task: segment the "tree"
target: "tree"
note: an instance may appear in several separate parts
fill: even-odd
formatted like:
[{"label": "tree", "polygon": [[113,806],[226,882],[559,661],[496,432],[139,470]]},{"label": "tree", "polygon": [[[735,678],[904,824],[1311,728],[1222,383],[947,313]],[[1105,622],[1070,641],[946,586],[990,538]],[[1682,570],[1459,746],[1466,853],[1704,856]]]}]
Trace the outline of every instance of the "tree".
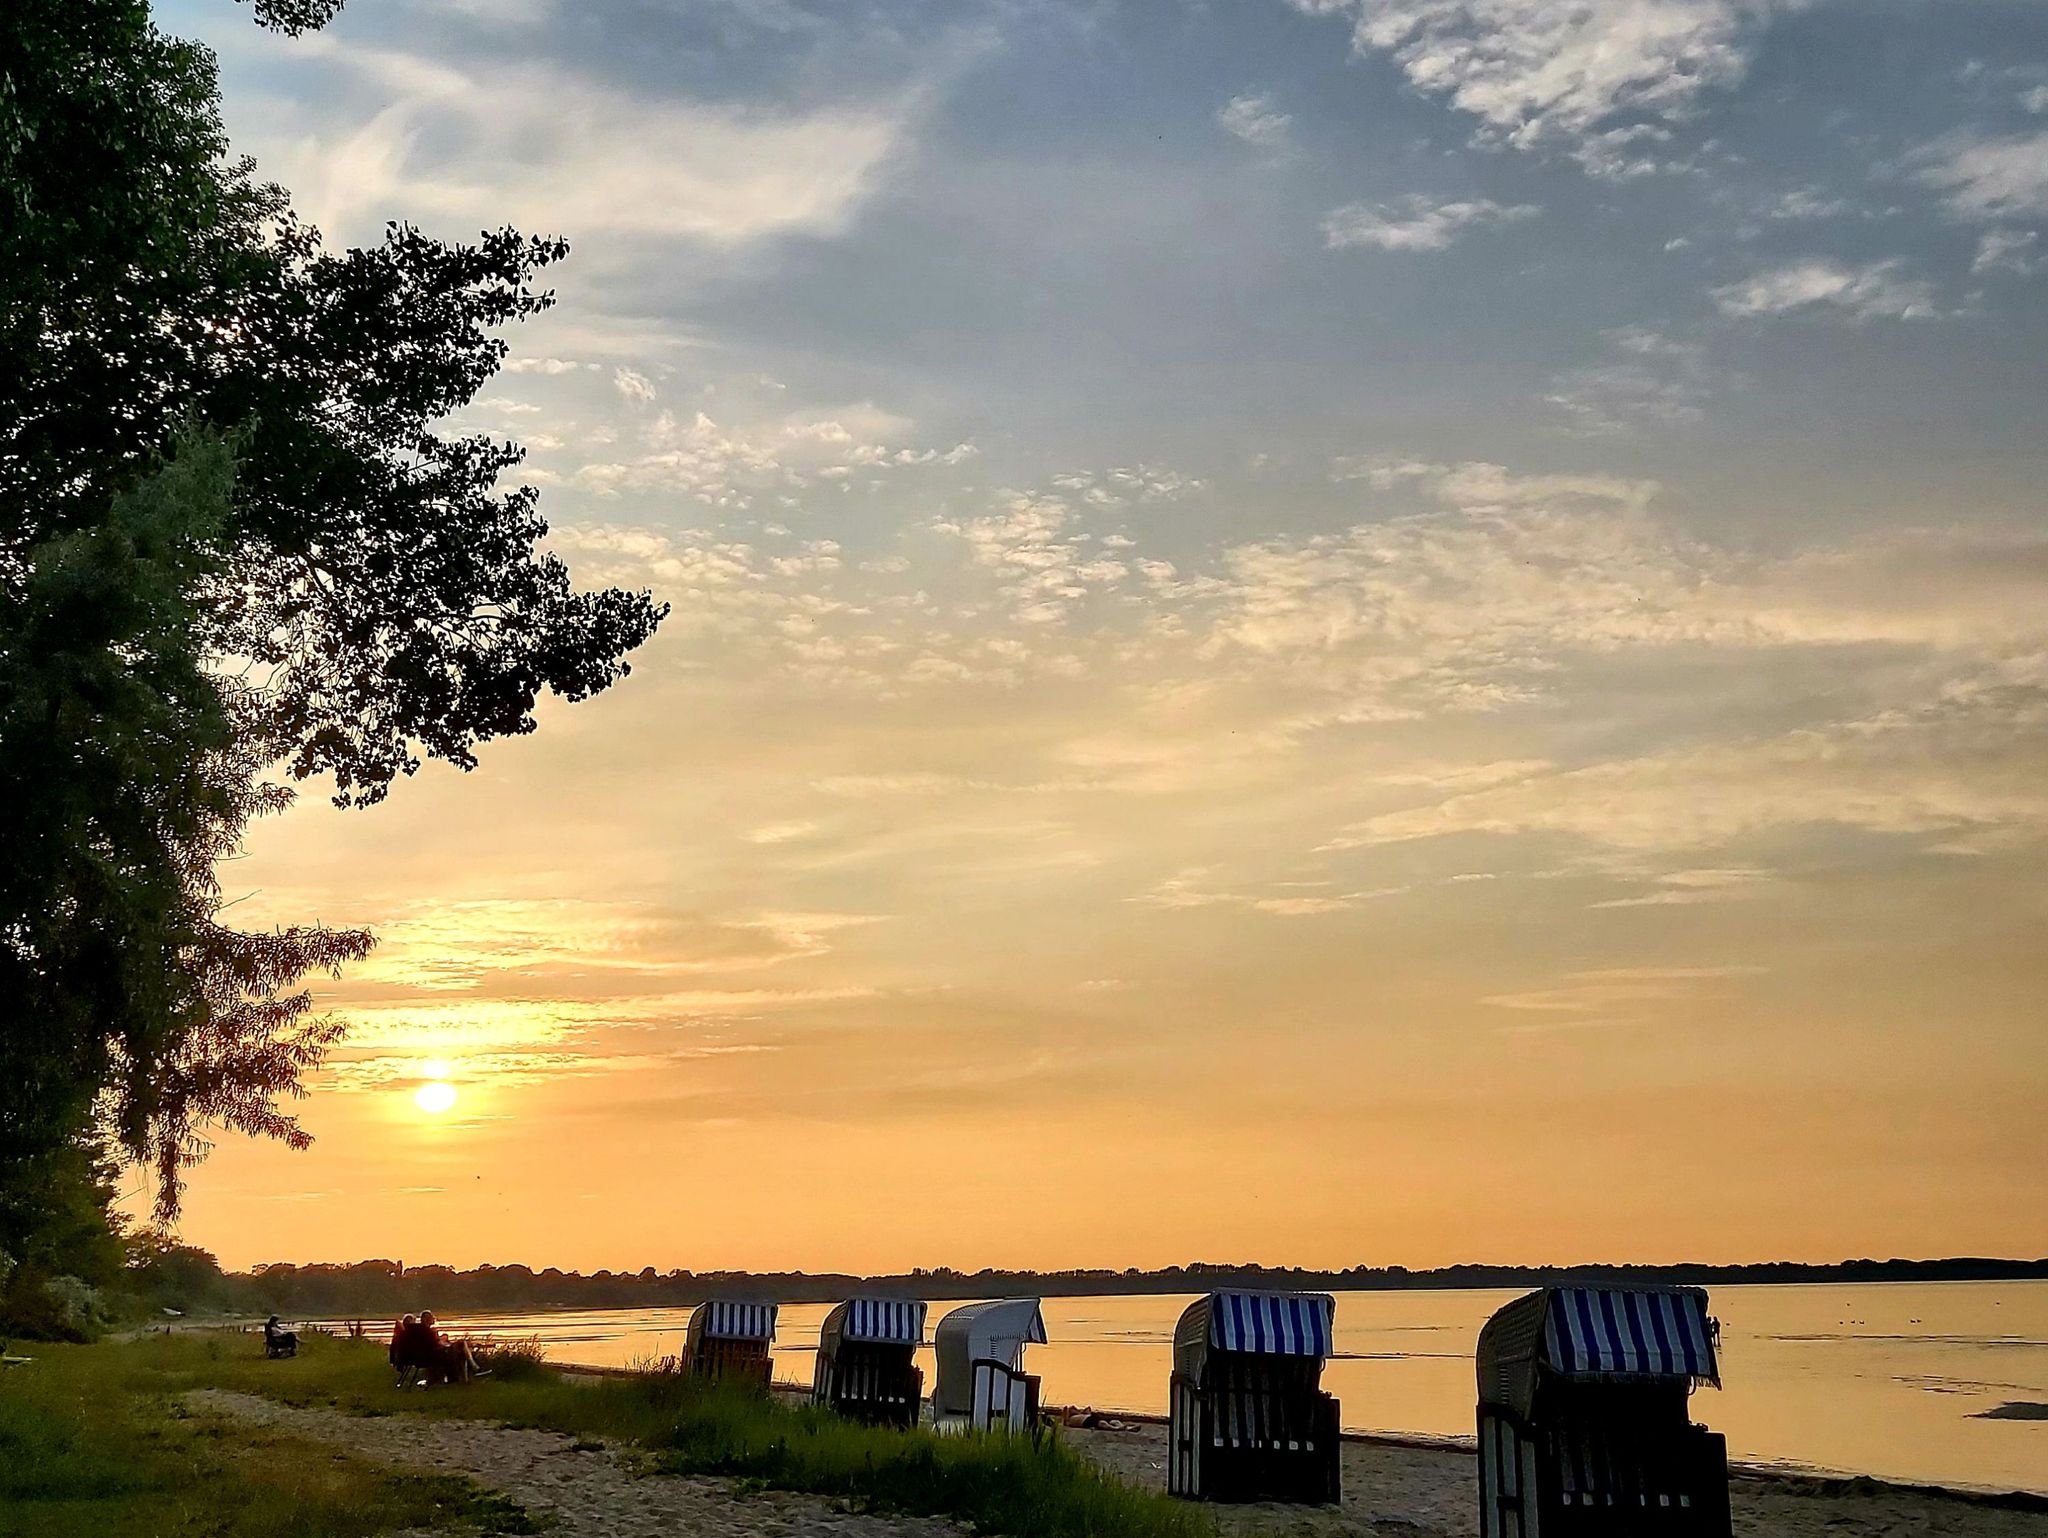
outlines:
[{"label": "tree", "polygon": [[[378,248],[332,254],[247,161],[229,158],[210,55],[155,31],[140,0],[18,0],[10,9],[0,124],[0,179],[15,205],[0,238],[0,348],[25,365],[0,377],[0,504],[10,516],[0,558],[99,517],[108,497],[133,486],[186,418],[241,431],[241,492],[230,531],[235,577],[209,615],[208,647],[270,669],[264,703],[297,777],[331,772],[342,801],[373,802],[429,754],[469,767],[479,741],[533,729],[532,705],[545,689],[579,700],[624,675],[623,655],[648,638],[664,611],[644,594],[575,591],[560,560],[535,551],[545,531],[533,487],[497,488],[524,456],[517,446],[478,436],[442,438],[433,424],[472,399],[507,351],[492,329],[549,307],[554,297],[532,281],[567,245],[503,230],[451,244],[393,225]],[[300,5],[268,12],[309,22],[325,7]]]},{"label": "tree", "polygon": [[205,1151],[196,1129],[208,1121],[302,1145],[306,1134],[276,1106],[339,1033],[334,1024],[304,1018],[311,999],[292,985],[312,969],[333,969],[368,952],[368,934],[307,926],[264,935],[241,935],[220,923],[216,862],[239,845],[249,818],[286,798],[254,777],[268,749],[261,704],[246,685],[210,666],[201,644],[207,603],[228,563],[223,546],[233,487],[232,457],[221,440],[189,434],[151,478],[113,500],[103,521],[32,547],[20,585],[0,590],[0,800],[15,810],[0,874],[0,996],[12,1004],[9,1029],[0,1040],[0,1162],[34,1168],[45,1154],[87,1135],[96,1114],[117,1143],[156,1167],[161,1215],[175,1212],[181,1171]]},{"label": "tree", "polygon": [[[644,593],[575,591],[561,562],[537,549],[545,530],[532,487],[498,485],[522,458],[516,445],[436,432],[503,361],[497,329],[553,302],[532,280],[567,247],[505,230],[450,244],[395,225],[376,248],[333,253],[225,143],[211,55],[152,26],[144,0],[12,0],[0,17],[0,390],[0,790],[12,813],[0,827],[0,1166],[17,1173],[92,1152],[102,1137],[155,1166],[165,1218],[211,1124],[302,1142],[304,1134],[281,1108],[338,1033],[310,1015],[299,978],[363,955],[369,936],[308,925],[252,936],[223,926],[214,869],[254,816],[290,800],[261,776],[279,761],[296,777],[331,774],[339,803],[368,805],[430,755],[469,767],[482,741],[531,730],[542,691],[578,700],[613,683],[666,611]],[[255,0],[257,20],[291,32],[325,21],[339,0]],[[0,1195],[0,1248],[23,1246],[25,1218]]]}]

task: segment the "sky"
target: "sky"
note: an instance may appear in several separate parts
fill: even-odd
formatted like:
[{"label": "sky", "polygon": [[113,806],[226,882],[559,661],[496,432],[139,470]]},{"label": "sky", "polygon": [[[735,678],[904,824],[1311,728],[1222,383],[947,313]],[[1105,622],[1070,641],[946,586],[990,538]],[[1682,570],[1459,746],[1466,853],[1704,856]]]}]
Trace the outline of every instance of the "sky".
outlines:
[{"label": "sky", "polygon": [[278,39],[224,0],[175,0],[159,21],[217,48],[231,136],[336,245],[373,241],[390,218],[454,238],[504,223],[570,239],[554,311],[511,332],[509,364],[452,426],[511,437],[578,578],[653,589],[674,611],[624,684],[487,750],[473,774],[431,765],[372,811],[337,811],[314,783],[223,872],[241,921],[366,924],[380,948],[317,995],[353,1032],[304,1105],[310,1153],[227,1140],[193,1182],[184,1233],[231,1263],[358,1258],[660,1269],[1647,1260],[2048,1253],[2048,865],[2048,7],[2035,0],[816,0],[355,0],[323,34]]}]

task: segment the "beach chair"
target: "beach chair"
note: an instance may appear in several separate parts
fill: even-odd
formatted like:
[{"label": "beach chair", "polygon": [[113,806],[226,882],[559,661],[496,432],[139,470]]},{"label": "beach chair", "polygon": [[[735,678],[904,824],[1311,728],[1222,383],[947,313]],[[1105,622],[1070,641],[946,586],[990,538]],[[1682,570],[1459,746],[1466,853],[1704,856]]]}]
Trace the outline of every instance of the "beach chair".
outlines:
[{"label": "beach chair", "polygon": [[771,1351],[778,1309],[776,1304],[728,1299],[711,1299],[697,1306],[688,1322],[684,1354],[690,1374],[711,1381],[767,1389],[771,1375]]},{"label": "beach chair", "polygon": [[924,1378],[913,1357],[923,1340],[926,1306],[922,1301],[864,1297],[847,1300],[834,1307],[823,1322],[814,1373],[813,1400],[849,1418],[872,1424],[911,1427],[918,1422]]},{"label": "beach chair", "polygon": [[1200,1297],[1185,1310],[1176,1329],[1169,1406],[1168,1491],[1182,1497],[1220,1501],[1337,1502],[1340,1492],[1338,1405],[1320,1386],[1320,1372],[1332,1349],[1334,1298],[1320,1294],[1231,1291]]},{"label": "beach chair", "polygon": [[299,1342],[296,1332],[284,1329],[274,1317],[263,1326],[266,1359],[292,1358],[296,1356]]},{"label": "beach chair", "polygon": [[1477,1350],[1480,1538],[1729,1538],[1731,1530],[1725,1439],[1688,1419],[1688,1398],[1697,1383],[1720,1383],[1716,1349],[1718,1328],[1707,1312],[1707,1294],[1698,1288],[1561,1286],[1530,1294],[1501,1308],[1481,1331]]},{"label": "beach chair", "polygon": [[1022,1372],[1025,1345],[1048,1341],[1038,1299],[1020,1298],[975,1303],[953,1310],[940,1320],[934,1332],[936,1371],[932,1398],[934,1428],[943,1433],[971,1431],[1028,1431],[1038,1435],[1040,1379]]}]

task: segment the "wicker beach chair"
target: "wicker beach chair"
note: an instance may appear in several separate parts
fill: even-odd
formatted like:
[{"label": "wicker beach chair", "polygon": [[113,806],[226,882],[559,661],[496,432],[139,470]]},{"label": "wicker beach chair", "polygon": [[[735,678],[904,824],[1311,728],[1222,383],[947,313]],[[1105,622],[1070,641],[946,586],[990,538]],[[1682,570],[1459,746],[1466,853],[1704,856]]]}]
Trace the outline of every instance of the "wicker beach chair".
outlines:
[{"label": "wicker beach chair", "polygon": [[1727,1538],[1731,1533],[1725,1439],[1688,1419],[1688,1398],[1697,1383],[1719,1384],[1717,1329],[1700,1288],[1640,1287],[1550,1287],[1503,1306],[1482,1330],[1477,1349],[1480,1513],[1480,1538]]},{"label": "wicker beach chair", "polygon": [[1039,1379],[1022,1371],[1025,1345],[1048,1341],[1038,1299],[1022,1298],[973,1303],[954,1310],[940,1320],[934,1332],[936,1368],[933,1398],[934,1428],[942,1432],[1006,1430],[1039,1433]]},{"label": "wicker beach chair", "polygon": [[771,1379],[770,1355],[777,1317],[777,1304],[728,1299],[711,1299],[699,1305],[692,1313],[686,1331],[685,1357],[691,1374],[712,1381],[766,1389]]},{"label": "wicker beach chair", "polygon": [[823,1321],[814,1375],[813,1400],[849,1418],[872,1424],[914,1426],[919,1418],[924,1377],[913,1358],[923,1340],[926,1306],[922,1301],[889,1298],[859,1297],[838,1304]]},{"label": "wicker beach chair", "polygon": [[1230,1291],[1213,1293],[1190,1304],[1176,1328],[1170,1397],[1168,1485],[1171,1493],[1189,1498],[1229,1501],[1277,1500],[1313,1503],[1335,1503],[1340,1493],[1338,1405],[1320,1386],[1320,1371],[1332,1348],[1334,1299],[1322,1294]]}]

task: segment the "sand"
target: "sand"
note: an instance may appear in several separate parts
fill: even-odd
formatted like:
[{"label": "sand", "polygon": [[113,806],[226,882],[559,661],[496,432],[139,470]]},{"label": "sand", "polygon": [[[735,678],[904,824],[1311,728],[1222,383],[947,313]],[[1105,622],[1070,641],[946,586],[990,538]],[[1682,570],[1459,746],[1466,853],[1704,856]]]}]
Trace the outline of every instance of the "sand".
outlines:
[{"label": "sand", "polygon": [[[965,1529],[946,1520],[853,1513],[815,1496],[740,1490],[731,1479],[641,1475],[627,1452],[549,1432],[409,1415],[358,1417],[329,1409],[287,1407],[256,1396],[203,1389],[185,1397],[193,1411],[282,1429],[390,1464],[466,1474],[554,1521],[551,1531],[572,1538],[965,1538]],[[1269,1505],[1209,1507],[1226,1538],[1467,1538],[1476,1532],[1474,1456],[1457,1450],[1345,1442],[1342,1505],[1331,1509]],[[2048,1512],[1877,1483],[1741,1476],[1732,1483],[1733,1526],[1739,1538],[1876,1538],[1880,1535],[1934,1535],[1945,1538],[2048,1538]],[[1139,1425],[1120,1430],[1061,1429],[1069,1444],[1132,1483],[1164,1488],[1165,1430],[1159,1425]]]},{"label": "sand", "polygon": [[885,1518],[848,1512],[821,1498],[782,1492],[739,1492],[731,1479],[637,1475],[622,1449],[582,1442],[560,1433],[504,1427],[500,1424],[405,1415],[359,1417],[328,1409],[289,1407],[252,1395],[202,1389],[184,1397],[194,1412],[271,1426],[392,1465],[463,1474],[514,1499],[532,1514],[552,1519],[548,1532],[561,1538],[818,1538],[966,1538],[966,1529],[947,1521],[910,1517]]},{"label": "sand", "polygon": [[[1212,1506],[1224,1534],[1281,1538],[1350,1538],[1354,1535],[1401,1535],[1406,1538],[1473,1538],[1477,1531],[1476,1456],[1466,1451],[1347,1441],[1342,1446],[1342,1504],[1332,1509],[1272,1505]],[[1731,1481],[1733,1531],[1741,1538],[1875,1538],[1879,1535],[1952,1535],[1956,1538],[2048,1538],[2048,1501],[2032,1511],[1968,1497],[1858,1480],[1812,1480],[1756,1474]],[[1124,1430],[1064,1430],[1072,1446],[1132,1482],[1165,1488],[1166,1428],[1147,1424]]]}]

